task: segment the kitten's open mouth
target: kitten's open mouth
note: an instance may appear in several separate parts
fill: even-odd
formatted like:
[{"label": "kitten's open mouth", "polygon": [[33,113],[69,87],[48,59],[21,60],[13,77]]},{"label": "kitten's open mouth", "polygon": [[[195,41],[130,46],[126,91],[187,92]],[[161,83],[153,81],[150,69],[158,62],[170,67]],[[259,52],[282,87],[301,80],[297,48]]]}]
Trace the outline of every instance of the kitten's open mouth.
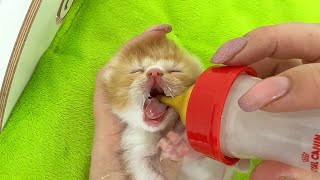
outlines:
[{"label": "kitten's open mouth", "polygon": [[158,96],[165,95],[162,89],[163,88],[156,87],[158,88],[152,88],[150,91],[150,96],[146,100],[144,106],[144,122],[149,126],[156,126],[160,125],[162,121],[163,121],[168,108],[170,108],[169,107],[159,102],[157,98],[156,97]]}]

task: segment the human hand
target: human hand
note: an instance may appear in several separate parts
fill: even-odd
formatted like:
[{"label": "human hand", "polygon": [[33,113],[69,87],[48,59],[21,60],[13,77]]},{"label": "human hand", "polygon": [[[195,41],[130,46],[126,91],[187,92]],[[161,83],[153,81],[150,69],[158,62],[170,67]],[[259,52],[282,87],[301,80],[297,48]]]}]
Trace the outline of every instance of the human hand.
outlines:
[{"label": "human hand", "polygon": [[[97,75],[96,82],[96,86],[94,98],[94,108],[95,130],[94,141],[93,146],[90,173],[90,180],[102,180],[106,179],[119,180],[126,180],[131,178],[125,171],[121,156],[120,149],[121,134],[125,127],[125,125],[120,123],[115,114],[113,114],[111,110],[108,106],[107,108],[108,100],[105,95],[104,87],[105,85],[103,76],[108,65],[101,69]],[[142,40],[151,36],[163,36],[167,33],[171,31],[171,27],[168,25],[157,25],[159,26],[154,26],[146,30],[145,32],[129,41],[128,43],[133,43],[136,41]],[[177,162],[172,161],[168,159],[162,159],[161,164],[168,179],[175,179],[179,166]]]},{"label": "human hand", "polygon": [[94,98],[94,109],[95,131],[90,171],[90,179],[93,180],[114,179],[119,180],[123,179],[123,180],[127,179],[125,171],[122,165],[120,154],[119,154],[121,134],[124,128],[124,126],[111,111],[106,105],[107,104],[107,100],[104,94],[104,88],[103,75],[105,71],[105,67],[99,71],[96,80],[96,86]]},{"label": "human hand", "polygon": [[[243,37],[232,40],[226,43],[220,47],[212,59],[212,62],[216,63],[234,66],[239,65],[250,65],[258,72],[258,76],[265,79],[253,86],[253,87],[239,99],[239,106],[245,111],[254,111],[258,109],[273,112],[285,112],[316,109],[320,108],[320,97],[314,95],[318,94],[320,86],[320,24],[290,23],[258,28],[248,33]],[[320,179],[320,174],[297,168],[273,161],[264,161],[257,166],[251,175],[251,179],[256,180],[264,179],[268,176],[268,179],[301,179],[305,180],[312,179]]]}]

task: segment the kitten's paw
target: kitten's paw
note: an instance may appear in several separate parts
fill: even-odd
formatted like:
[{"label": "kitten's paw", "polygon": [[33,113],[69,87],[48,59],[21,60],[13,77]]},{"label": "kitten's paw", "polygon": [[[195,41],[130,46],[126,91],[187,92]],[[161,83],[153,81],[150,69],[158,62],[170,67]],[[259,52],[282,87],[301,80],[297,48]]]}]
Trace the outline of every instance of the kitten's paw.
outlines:
[{"label": "kitten's paw", "polygon": [[166,137],[162,138],[159,142],[159,146],[162,150],[161,159],[164,158],[170,159],[176,161],[181,161],[184,157],[188,157],[194,159],[201,159],[205,157],[193,150],[188,141],[185,133],[181,134],[183,135],[177,133],[173,131],[170,131],[167,135]]}]

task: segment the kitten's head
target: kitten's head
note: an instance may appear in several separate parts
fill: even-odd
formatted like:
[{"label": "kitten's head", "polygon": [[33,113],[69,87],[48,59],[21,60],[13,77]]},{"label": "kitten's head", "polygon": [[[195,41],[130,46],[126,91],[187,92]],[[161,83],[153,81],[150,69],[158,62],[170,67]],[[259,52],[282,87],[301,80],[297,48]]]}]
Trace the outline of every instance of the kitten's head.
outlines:
[{"label": "kitten's head", "polygon": [[162,130],[172,121],[177,119],[178,115],[173,109],[162,104],[155,97],[160,95],[173,96],[178,95],[187,90],[187,88],[194,84],[197,78],[201,73],[201,66],[199,60],[179,47],[173,42],[166,38],[166,31],[156,30],[147,31],[135,38],[129,41],[116,55],[108,64],[104,75],[106,86],[106,94],[108,98],[109,104],[114,112],[124,121],[130,126],[144,129],[152,132]]}]

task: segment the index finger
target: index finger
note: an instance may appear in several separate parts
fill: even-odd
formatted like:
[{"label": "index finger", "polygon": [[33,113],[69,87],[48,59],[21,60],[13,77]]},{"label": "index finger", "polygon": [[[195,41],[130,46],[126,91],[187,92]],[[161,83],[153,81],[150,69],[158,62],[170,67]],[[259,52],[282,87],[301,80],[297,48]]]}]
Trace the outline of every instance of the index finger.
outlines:
[{"label": "index finger", "polygon": [[220,47],[212,59],[213,63],[223,63],[227,65],[249,65],[266,58],[281,59],[302,59],[305,61],[314,62],[320,59],[320,53],[319,49],[320,45],[320,24],[292,23],[286,23],[288,24],[283,24],[261,27],[254,30],[248,33],[243,37],[232,40],[226,43]]},{"label": "index finger", "polygon": [[172,27],[170,25],[166,24],[160,24],[162,25],[157,25],[150,27],[147,29],[142,33],[129,40],[125,46],[127,46],[133,43],[135,43],[146,40],[146,39],[155,38],[162,38],[166,36],[166,34],[170,33],[172,31]]}]

